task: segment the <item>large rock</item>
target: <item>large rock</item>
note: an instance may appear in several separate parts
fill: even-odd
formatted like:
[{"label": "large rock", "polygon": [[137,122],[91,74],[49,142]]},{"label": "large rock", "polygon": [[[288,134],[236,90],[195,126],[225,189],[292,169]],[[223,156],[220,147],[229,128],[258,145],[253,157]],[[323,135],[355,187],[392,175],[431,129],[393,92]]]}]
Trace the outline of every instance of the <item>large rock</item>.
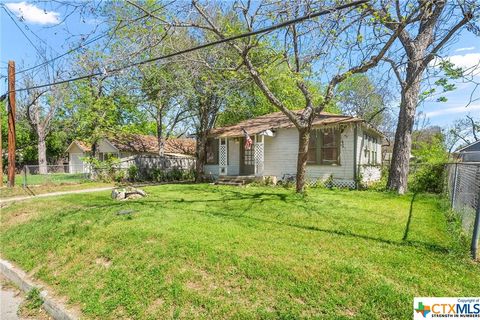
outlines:
[{"label": "large rock", "polygon": [[147,195],[145,191],[132,187],[129,187],[125,188],[117,188],[113,190],[111,195],[112,199],[119,200],[132,199],[136,199],[144,197]]}]

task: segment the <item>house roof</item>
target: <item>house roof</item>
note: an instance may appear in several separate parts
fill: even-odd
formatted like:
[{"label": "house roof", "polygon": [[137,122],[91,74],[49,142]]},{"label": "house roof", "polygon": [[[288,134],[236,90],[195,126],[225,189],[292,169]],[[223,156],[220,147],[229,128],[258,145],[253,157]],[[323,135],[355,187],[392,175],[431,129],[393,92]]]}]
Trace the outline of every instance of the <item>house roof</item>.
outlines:
[{"label": "house roof", "polygon": [[[137,134],[125,134],[120,134],[110,135],[104,139],[119,151],[138,153],[147,153],[154,154],[158,153],[158,142],[157,137],[153,136]],[[173,154],[182,154],[193,155],[195,154],[196,144],[195,139],[187,138],[179,138],[175,139],[166,139],[163,152]],[[67,148],[67,152],[74,143],[81,148],[85,153],[91,151],[91,145],[79,140],[76,140]]]},{"label": "house roof", "polygon": [[[283,128],[291,128],[295,126],[286,115],[281,112],[276,112],[246,120],[234,125],[211,129],[210,136],[217,137],[241,137],[244,135],[242,129],[244,129],[250,134],[257,134],[267,130]],[[315,127],[328,125],[350,123],[361,123],[365,121],[363,119],[351,116],[332,114],[333,113],[322,112],[314,119],[313,124]],[[304,110],[298,110],[296,114],[300,114]],[[377,130],[373,128],[378,134],[384,135]]]},{"label": "house roof", "polygon": [[73,145],[77,145],[83,152],[90,152],[91,150],[91,146],[87,143],[83,141],[79,140],[75,140],[67,147],[66,152],[67,152],[70,150]]},{"label": "house roof", "polygon": [[454,153],[467,152],[476,152],[480,151],[480,140],[478,140],[459,149]]},{"label": "house roof", "polygon": [[[116,148],[120,151],[143,153],[158,153],[158,141],[157,137],[153,136],[137,134],[118,134],[107,137],[107,140]],[[175,139],[169,139],[165,140],[164,149],[164,153],[187,154],[191,155],[195,154],[196,143],[194,139],[188,138],[177,138]]]}]

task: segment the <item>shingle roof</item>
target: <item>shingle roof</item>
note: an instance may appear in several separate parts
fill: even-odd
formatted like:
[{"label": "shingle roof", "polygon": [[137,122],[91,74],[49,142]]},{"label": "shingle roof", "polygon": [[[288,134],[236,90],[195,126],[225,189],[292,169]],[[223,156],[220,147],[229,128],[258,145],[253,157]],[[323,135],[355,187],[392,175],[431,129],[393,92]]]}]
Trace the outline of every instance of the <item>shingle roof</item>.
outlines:
[{"label": "shingle roof", "polygon": [[[158,142],[157,137],[153,136],[137,134],[126,134],[122,133],[120,134],[112,134],[105,138],[110,144],[120,151],[126,152],[158,154]],[[185,138],[178,138],[176,139],[168,139],[165,141],[164,150],[165,153],[178,154],[195,155],[196,144],[195,139]],[[74,142],[85,152],[91,151],[91,146],[82,141],[76,140]]]},{"label": "shingle roof", "polygon": [[[158,153],[158,142],[157,137],[153,136],[137,134],[118,134],[107,137],[107,140],[120,151],[143,153]],[[195,148],[196,144],[194,139],[186,138],[179,138],[175,139],[169,139],[165,140],[164,151],[166,153],[170,153],[194,155],[195,153]]]},{"label": "shingle roof", "polygon": [[69,151],[73,145],[77,145],[83,152],[90,152],[91,150],[91,148],[88,143],[85,142],[80,140],[75,140],[67,147],[66,152],[70,152]]},{"label": "shingle roof", "polygon": [[[294,127],[294,125],[287,116],[280,112],[276,112],[246,120],[234,125],[212,129],[209,136],[218,137],[242,137],[243,133],[242,128],[246,130],[250,134],[256,134],[267,130],[283,128],[289,128]],[[343,123],[365,122],[363,119],[351,116],[332,114],[333,113],[322,112],[313,122],[313,126],[319,126]],[[300,114],[304,110],[299,110],[296,114]]]}]

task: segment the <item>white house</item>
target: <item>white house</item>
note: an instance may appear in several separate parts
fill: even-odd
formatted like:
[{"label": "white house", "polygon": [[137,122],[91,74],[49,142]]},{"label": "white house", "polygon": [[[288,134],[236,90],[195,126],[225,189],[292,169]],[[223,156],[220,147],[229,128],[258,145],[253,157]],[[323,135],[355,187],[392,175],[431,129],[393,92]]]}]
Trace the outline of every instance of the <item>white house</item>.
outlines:
[{"label": "white house", "polygon": [[[281,111],[241,122],[235,125],[212,129],[207,144],[207,157],[204,169],[206,173],[215,177],[224,176],[254,176],[258,177],[273,176],[278,180],[295,177],[298,151],[298,131],[287,117]],[[323,112],[313,122],[313,130],[311,134],[306,173],[309,180],[324,180],[332,177],[336,186],[355,187],[357,179],[362,179],[365,183],[379,180],[381,176],[381,142],[383,137],[382,133],[369,125],[364,120],[355,117],[331,114]],[[245,137],[244,129],[253,141],[252,148],[245,149]]]},{"label": "white house", "polygon": [[[96,158],[103,161],[110,157],[114,157],[126,161],[130,159],[134,156],[142,155],[143,156],[157,156],[159,151],[158,146],[158,141],[155,136],[151,136],[136,134],[118,134],[116,135],[110,135],[107,137],[99,139],[94,145]],[[79,140],[74,140],[69,146],[66,151],[69,159],[69,173],[79,173],[88,172],[88,164],[83,160],[92,155],[92,145]],[[177,139],[166,139],[164,147],[165,156],[184,157],[192,158],[195,153],[195,139],[179,138]]]}]

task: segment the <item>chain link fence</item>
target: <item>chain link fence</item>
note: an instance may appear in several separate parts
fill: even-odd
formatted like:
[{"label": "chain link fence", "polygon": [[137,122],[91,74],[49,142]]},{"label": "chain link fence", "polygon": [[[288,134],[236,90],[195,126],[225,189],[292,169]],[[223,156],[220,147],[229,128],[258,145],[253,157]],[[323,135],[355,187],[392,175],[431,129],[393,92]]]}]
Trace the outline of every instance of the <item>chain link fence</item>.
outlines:
[{"label": "chain link fence", "polygon": [[471,249],[472,255],[475,259],[480,255],[478,249],[480,222],[480,162],[466,162],[464,163],[455,163],[447,164],[446,173],[446,183],[445,188],[450,200],[452,210],[458,214],[461,220],[462,227],[466,234],[472,236],[471,243]]},{"label": "chain link fence", "polygon": [[90,179],[89,168],[85,165],[48,165],[44,166],[32,165],[25,165],[22,171],[21,176],[16,178],[21,181],[23,187],[32,186],[59,184],[76,184],[84,182]]}]

